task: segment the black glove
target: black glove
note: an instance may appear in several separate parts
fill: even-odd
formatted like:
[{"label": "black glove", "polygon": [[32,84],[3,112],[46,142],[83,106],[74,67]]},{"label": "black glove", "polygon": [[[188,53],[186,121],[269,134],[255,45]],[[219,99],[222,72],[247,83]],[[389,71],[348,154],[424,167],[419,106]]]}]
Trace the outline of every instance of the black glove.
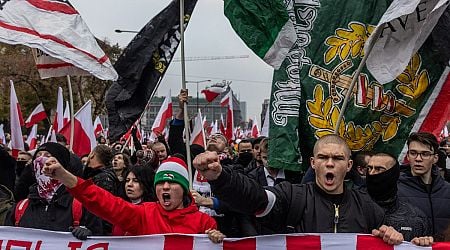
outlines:
[{"label": "black glove", "polygon": [[73,236],[80,240],[86,240],[88,236],[92,236],[93,234],[91,230],[83,226],[78,226],[80,227],[71,227],[68,229],[72,232]]}]

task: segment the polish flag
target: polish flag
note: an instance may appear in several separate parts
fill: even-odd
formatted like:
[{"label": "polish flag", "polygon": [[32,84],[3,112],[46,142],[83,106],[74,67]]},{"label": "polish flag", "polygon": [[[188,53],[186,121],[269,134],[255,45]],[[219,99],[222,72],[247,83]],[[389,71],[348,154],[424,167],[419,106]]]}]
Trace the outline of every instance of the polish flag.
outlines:
[{"label": "polish flag", "polygon": [[98,137],[100,135],[104,135],[104,130],[100,119],[99,116],[97,116],[94,122],[94,131],[95,137]]},{"label": "polish flag", "polygon": [[0,124],[0,144],[6,145],[6,139],[3,127],[4,127],[4,124]]},{"label": "polish flag", "polygon": [[156,117],[151,130],[156,134],[162,134],[166,125],[168,119],[171,119],[173,115],[172,107],[172,103],[171,92],[170,89]]},{"label": "polish flag", "polygon": [[234,125],[233,112],[233,96],[231,88],[230,91],[222,98],[221,102],[221,106],[228,106],[226,120],[226,127],[225,134],[224,134],[228,141],[229,142],[231,142],[233,139],[233,129]]},{"label": "polish flag", "polygon": [[259,130],[258,125],[257,118],[256,115],[253,121],[251,132],[251,136],[252,138],[256,138],[259,137]]},{"label": "polish flag", "polygon": [[193,130],[191,134],[190,140],[190,144],[196,144],[201,146],[204,148],[206,148],[206,138],[204,130],[204,121],[203,121],[200,109],[199,108],[197,116],[195,120],[195,125]]},{"label": "polish flag", "polygon": [[215,122],[212,122],[211,127],[210,135],[211,133],[211,135],[213,134],[217,134],[219,131],[218,126],[218,122],[216,119]]},{"label": "polish flag", "polygon": [[226,91],[227,88],[225,87],[221,87],[213,86],[208,88],[207,88],[201,91],[205,96],[206,100],[209,102],[211,102],[216,98],[222,93]]},{"label": "polish flag", "polygon": [[27,138],[26,142],[29,146],[29,150],[34,150],[36,148],[37,144],[37,124],[34,124],[32,127],[31,131]]},{"label": "polish flag", "polygon": [[[72,149],[74,153],[80,157],[85,154],[89,154],[96,145],[96,142],[94,133],[94,129],[92,121],[91,114],[92,105],[90,100],[86,102],[74,116],[74,141],[72,144]],[[66,137],[66,138],[70,145],[70,122],[59,131]]]},{"label": "polish flag", "polygon": [[53,124],[53,128],[57,133],[62,129],[63,125],[63,114],[64,110],[63,103],[63,96],[62,89],[63,88],[59,87],[58,88],[57,107],[55,115]]},{"label": "polish flag", "polygon": [[12,157],[17,158],[19,151],[24,150],[24,145],[21,128],[24,124],[21,112],[20,107],[16,94],[13,82],[10,80],[10,87],[11,85],[10,94],[10,111],[11,133],[11,141],[10,141],[12,152]]},{"label": "polish flag", "polygon": [[70,118],[70,108],[69,103],[70,102],[66,101],[66,104],[63,117],[63,126],[65,126],[68,122],[69,124]]},{"label": "polish flag", "polygon": [[48,117],[47,116],[47,115],[44,108],[42,103],[39,104],[39,105],[35,107],[35,108],[25,122],[26,129],[27,128],[29,128]]},{"label": "polish flag", "polygon": [[221,114],[220,124],[219,128],[221,133],[224,135],[225,135],[225,131],[224,122],[223,115]]}]

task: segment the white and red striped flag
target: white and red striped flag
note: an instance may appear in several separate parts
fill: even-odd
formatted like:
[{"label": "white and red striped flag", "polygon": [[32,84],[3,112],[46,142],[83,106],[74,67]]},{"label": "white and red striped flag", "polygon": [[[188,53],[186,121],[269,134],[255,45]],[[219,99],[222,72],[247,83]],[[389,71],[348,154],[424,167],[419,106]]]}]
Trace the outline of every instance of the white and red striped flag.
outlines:
[{"label": "white and red striped flag", "polygon": [[204,148],[206,148],[206,138],[204,128],[204,121],[202,118],[201,112],[199,108],[197,115],[195,119],[195,125],[191,134],[190,140],[190,144],[196,144],[203,147]]},{"label": "white and red striped flag", "polygon": [[21,126],[25,125],[24,124],[20,107],[16,94],[13,82],[11,79],[10,84],[10,105],[11,139],[10,143],[12,151],[12,157],[17,158],[19,151],[24,150],[24,142],[23,140]]},{"label": "white and red striped flag", "polygon": [[95,137],[97,137],[101,135],[104,135],[105,134],[104,131],[101,121],[99,117],[100,116],[97,116],[94,122],[94,131]]},{"label": "white and red striped flag", "polygon": [[25,122],[25,126],[28,128],[29,128],[48,117],[47,116],[47,115],[44,108],[42,102],[35,107],[35,108]]},{"label": "white and red striped flag", "polygon": [[213,86],[208,88],[207,88],[201,91],[201,93],[205,95],[205,99],[209,102],[211,102],[216,98],[222,93],[226,91],[227,87],[221,87]]},{"label": "white and red striped flag", "polygon": [[215,121],[211,123],[211,128],[210,135],[216,134],[219,133],[218,125],[218,121],[216,119]]},{"label": "white and red striped flag", "polygon": [[30,47],[39,49],[49,55],[89,72],[98,78],[104,80],[117,80],[118,76],[109,59],[99,46],[96,40],[83,20],[80,15],[68,2],[58,1],[16,0],[3,2],[2,0],[0,16],[0,41],[9,44],[22,44]]},{"label": "white and red striped flag", "polygon": [[226,131],[225,129],[223,115],[221,114],[220,124],[219,128],[221,133],[224,135],[225,135],[225,131]]},{"label": "white and red striped flag", "polygon": [[153,133],[157,134],[162,134],[166,125],[167,121],[168,120],[172,118],[173,114],[172,104],[171,91],[169,90],[168,94],[167,94],[163,103],[156,117],[151,129]]},{"label": "white and red striped flag", "polygon": [[65,126],[68,122],[69,124],[70,118],[70,108],[69,103],[70,102],[66,101],[63,117],[63,126]]},{"label": "white and red striped flag", "polygon": [[259,137],[259,131],[257,118],[255,115],[252,125],[251,132],[251,136],[252,138],[256,138]]},{"label": "white and red striped flag", "polygon": [[[92,120],[91,112],[92,108],[91,101],[87,101],[74,116],[74,139],[72,147],[74,153],[80,157],[91,152],[92,149],[96,146],[96,142]],[[70,122],[60,130],[61,134],[65,136],[70,145]]]},{"label": "white and red striped flag", "polygon": [[57,104],[57,106],[54,118],[53,125],[53,130],[57,133],[59,133],[63,126],[63,116],[64,112],[63,101],[63,91],[61,87],[58,87]]},{"label": "white and red striped flag", "polygon": [[28,136],[26,142],[29,146],[29,150],[33,150],[36,149],[37,143],[37,124],[34,124],[32,127],[32,128],[29,135]]},{"label": "white and red striped flag", "polygon": [[231,88],[230,91],[222,98],[221,102],[221,106],[227,106],[226,125],[225,136],[227,139],[230,143],[233,139],[234,117],[233,119],[233,94]]},{"label": "white and red striped flag", "polygon": [[3,127],[4,127],[4,124],[0,124],[0,144],[6,145],[6,139]]}]

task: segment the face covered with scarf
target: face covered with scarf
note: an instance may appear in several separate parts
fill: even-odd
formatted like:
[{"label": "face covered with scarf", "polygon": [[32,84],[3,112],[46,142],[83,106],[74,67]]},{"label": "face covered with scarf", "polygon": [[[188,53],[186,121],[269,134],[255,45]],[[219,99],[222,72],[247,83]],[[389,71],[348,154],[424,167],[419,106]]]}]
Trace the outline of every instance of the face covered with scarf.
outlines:
[{"label": "face covered with scarf", "polygon": [[37,183],[37,187],[38,193],[40,197],[47,200],[47,202],[50,202],[56,192],[63,184],[58,181],[46,176],[43,173],[43,169],[46,163],[50,157],[54,157],[63,167],[69,166],[70,158],[70,154],[68,150],[63,146],[57,143],[49,143],[44,144],[38,148],[35,154],[35,158],[33,161],[33,168],[35,176]]},{"label": "face covered with scarf", "polygon": [[372,198],[374,200],[378,203],[383,203],[392,201],[396,197],[397,193],[397,182],[400,174],[399,165],[395,158],[387,154],[377,154],[372,156],[368,164],[368,173],[366,177],[367,188],[368,192]]}]

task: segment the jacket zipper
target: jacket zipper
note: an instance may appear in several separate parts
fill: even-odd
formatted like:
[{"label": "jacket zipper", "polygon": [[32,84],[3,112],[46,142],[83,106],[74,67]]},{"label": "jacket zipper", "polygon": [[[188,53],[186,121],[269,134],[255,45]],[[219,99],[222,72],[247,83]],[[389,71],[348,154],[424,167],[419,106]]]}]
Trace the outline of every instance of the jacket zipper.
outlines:
[{"label": "jacket zipper", "polygon": [[333,204],[335,209],[334,224],[334,233],[337,233],[337,228],[339,221],[339,205]]}]

